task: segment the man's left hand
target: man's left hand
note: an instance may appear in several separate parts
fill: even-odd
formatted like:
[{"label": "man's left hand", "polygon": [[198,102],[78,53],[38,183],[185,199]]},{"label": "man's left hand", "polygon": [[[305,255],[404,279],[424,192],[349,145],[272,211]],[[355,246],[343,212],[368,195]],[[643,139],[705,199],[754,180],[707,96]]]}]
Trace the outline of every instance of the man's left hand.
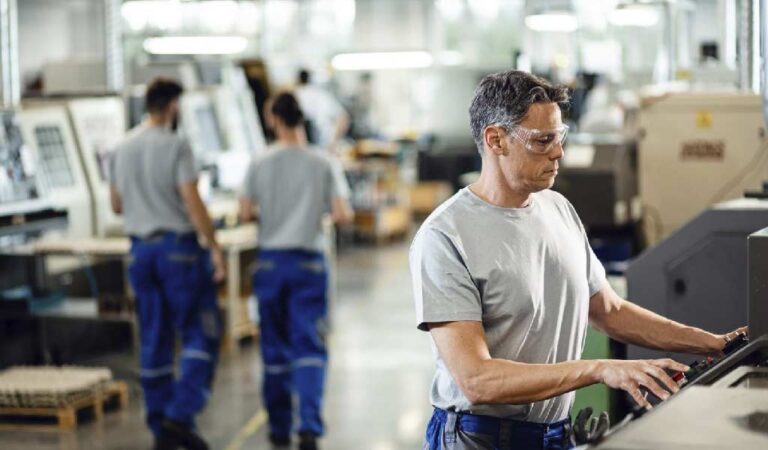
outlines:
[{"label": "man's left hand", "polygon": [[723,351],[727,343],[734,339],[741,334],[748,334],[748,327],[744,326],[737,329],[731,332],[725,334],[719,335],[713,334],[712,344],[710,345],[711,351],[707,353],[712,356],[720,357],[724,356]]}]

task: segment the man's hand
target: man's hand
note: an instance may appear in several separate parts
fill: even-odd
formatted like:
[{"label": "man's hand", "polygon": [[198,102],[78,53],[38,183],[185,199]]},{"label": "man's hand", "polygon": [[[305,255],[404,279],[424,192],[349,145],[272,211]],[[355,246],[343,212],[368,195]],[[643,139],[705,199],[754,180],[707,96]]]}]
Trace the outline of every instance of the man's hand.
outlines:
[{"label": "man's hand", "polygon": [[[653,360],[604,360],[600,361],[599,379],[602,383],[614,389],[621,389],[629,393],[637,404],[648,409],[652,407],[639,388],[643,387],[665,401],[669,396],[669,392],[676,393],[679,389],[677,383],[668,376],[664,369],[679,371],[687,371],[689,367],[669,359],[657,359]],[[660,387],[659,382],[667,388]]]},{"label": "man's hand", "polygon": [[218,246],[211,249],[210,253],[213,266],[214,270],[213,277],[214,282],[218,283],[222,282],[226,279],[227,275],[227,270],[224,256],[220,248]]},{"label": "man's hand", "polygon": [[748,334],[748,327],[744,326],[737,329],[731,332],[725,334],[719,335],[712,335],[712,339],[710,339],[710,350],[708,353],[709,356],[720,357],[724,356],[723,351],[728,342],[729,342],[737,337],[741,334]]}]

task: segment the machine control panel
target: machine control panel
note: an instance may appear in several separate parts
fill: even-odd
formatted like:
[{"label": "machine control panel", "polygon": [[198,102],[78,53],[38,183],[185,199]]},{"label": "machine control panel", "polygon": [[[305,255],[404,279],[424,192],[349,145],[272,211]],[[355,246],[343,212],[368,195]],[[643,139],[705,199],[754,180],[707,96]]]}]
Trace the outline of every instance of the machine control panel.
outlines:
[{"label": "machine control panel", "polygon": [[[671,376],[673,380],[677,382],[678,386],[683,387],[695,380],[714,366],[724,358],[720,358],[716,359],[708,356],[707,358],[696,361],[689,366],[689,370],[685,372],[676,372]],[[728,342],[723,349],[724,357],[726,357],[749,343],[749,337],[745,334],[740,334],[735,338]]]},{"label": "machine control panel", "polygon": [[765,406],[768,402],[768,334],[751,341],[746,335],[741,335],[729,342],[724,349],[722,358],[706,358],[692,363],[688,371],[671,374],[673,378],[681,386],[681,390],[666,401],[658,401],[651,411],[638,407],[622,421],[602,435],[590,441],[595,448],[605,450],[630,450],[709,448],[768,449],[768,428],[765,424]]}]

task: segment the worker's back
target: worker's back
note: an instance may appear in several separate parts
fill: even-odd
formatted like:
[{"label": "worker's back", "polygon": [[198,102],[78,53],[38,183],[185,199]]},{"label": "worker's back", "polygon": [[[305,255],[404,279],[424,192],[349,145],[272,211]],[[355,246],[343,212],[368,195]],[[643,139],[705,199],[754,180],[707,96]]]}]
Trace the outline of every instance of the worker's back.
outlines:
[{"label": "worker's back", "polygon": [[323,215],[331,211],[332,197],[347,197],[341,190],[345,184],[337,182],[332,162],[310,149],[292,148],[272,149],[267,155],[252,162],[247,174],[245,184],[245,195],[253,200],[259,207],[259,247],[263,249],[283,250],[296,249],[316,251],[322,250],[322,236],[321,223]]},{"label": "worker's back", "polygon": [[126,139],[117,147],[113,169],[113,182],[122,198],[126,235],[144,236],[160,231],[188,232],[194,230],[185,210],[178,188],[180,183],[192,181],[197,177],[193,158],[189,145],[183,140],[166,128],[142,125],[132,130]]}]

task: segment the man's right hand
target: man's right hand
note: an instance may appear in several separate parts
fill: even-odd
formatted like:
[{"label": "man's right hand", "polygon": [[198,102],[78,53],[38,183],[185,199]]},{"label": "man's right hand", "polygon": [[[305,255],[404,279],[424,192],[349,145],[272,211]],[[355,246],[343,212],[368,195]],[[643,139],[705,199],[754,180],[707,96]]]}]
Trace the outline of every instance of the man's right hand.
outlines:
[{"label": "man's right hand", "polygon": [[213,278],[214,282],[218,283],[222,282],[226,279],[227,275],[227,270],[225,260],[222,251],[217,245],[216,247],[212,248],[210,252],[214,271],[213,274]]},{"label": "man's right hand", "polygon": [[[652,406],[641,391],[641,387],[646,389],[664,401],[672,393],[678,392],[679,388],[676,382],[663,369],[686,372],[690,367],[669,359],[654,359],[652,360],[600,360],[599,365],[599,378],[602,383],[614,389],[621,389],[629,393],[637,404],[649,410]],[[662,388],[659,383],[663,384],[667,389]]]}]

